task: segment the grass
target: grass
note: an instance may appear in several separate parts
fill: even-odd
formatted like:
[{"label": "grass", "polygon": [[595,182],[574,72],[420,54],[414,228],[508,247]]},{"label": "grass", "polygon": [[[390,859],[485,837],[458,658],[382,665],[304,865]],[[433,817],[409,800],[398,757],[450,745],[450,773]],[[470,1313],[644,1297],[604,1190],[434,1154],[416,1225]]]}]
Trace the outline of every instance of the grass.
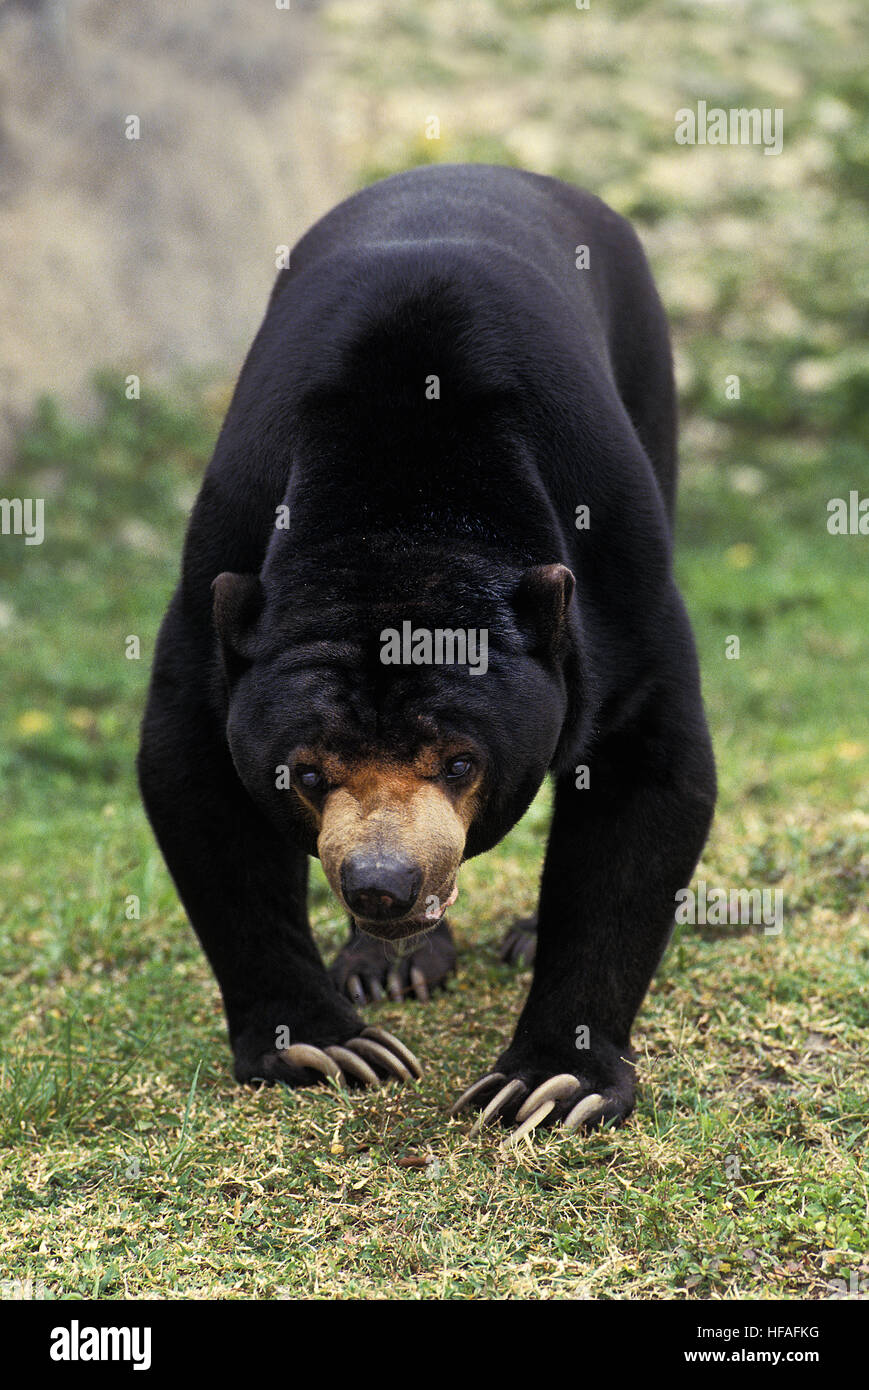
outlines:
[{"label": "grass", "polygon": [[[450,1099],[491,1060],[509,1032],[528,979],[498,964],[492,945],[509,917],[532,909],[547,812],[545,795],[497,852],[466,867],[457,924],[464,949],[455,985],[429,1006],[381,1004],[370,1015],[401,1033],[426,1061],[422,1086],[347,1099],[329,1091],[246,1093],[233,1086],[217,992],[183,916],[138,804],[132,771],[137,720],[159,615],[171,589],[191,483],[205,459],[222,399],[202,393],[183,409],[145,400],[132,407],[118,385],[104,381],[105,416],[87,429],[71,426],[46,407],[22,448],[21,495],[41,489],[48,458],[59,473],[44,544],[25,566],[5,547],[3,581],[17,580],[4,634],[6,833],[2,866],[5,995],[2,1099],[4,1275],[44,1280],[53,1296],[368,1297],[828,1296],[833,1279],[866,1270],[866,903],[865,714],[856,673],[867,666],[869,635],[856,619],[869,602],[860,538],[828,536],[824,504],[848,469],[825,449],[791,489],[768,468],[774,508],[733,490],[725,470],[689,471],[683,490],[681,572],[700,642],[723,787],[717,825],[698,874],[716,885],[774,884],[785,893],[784,933],[681,927],[640,1019],[643,1094],[632,1126],[582,1141],[543,1137],[506,1159],[492,1137],[470,1143],[466,1124],[446,1120]],[[329,952],[343,936],[342,919],[319,876],[313,894],[318,937]],[[725,637],[742,634],[740,661],[724,658]],[[127,636],[140,636],[142,660],[125,659]]]},{"label": "grass", "polygon": [[[505,1157],[494,1134],[470,1142],[467,1123],[447,1120],[451,1100],[490,1063],[509,1035],[529,977],[498,964],[494,945],[507,921],[532,909],[547,820],[546,792],[498,851],[465,867],[455,921],[462,949],[457,979],[429,1005],[383,1003],[368,1013],[415,1048],[427,1069],[422,1084],[347,1098],[335,1090],[245,1092],[233,1084],[217,990],[180,907],[139,805],[132,765],[155,632],[174,584],[185,520],[229,394],[226,382],[180,381],[173,395],[127,401],[119,377],[101,376],[102,414],[82,423],[41,402],[3,495],[46,497],[46,541],[38,548],[5,537],[0,545],[0,781],[4,787],[0,903],[4,997],[0,1091],[0,1277],[42,1280],[51,1298],[828,1298],[852,1276],[869,1281],[867,831],[869,539],[828,534],[827,500],[868,491],[865,358],[848,344],[861,339],[856,284],[859,137],[851,119],[866,83],[841,44],[855,11],[839,1],[794,6],[804,41],[796,45],[755,26],[752,63],[793,72],[791,172],[777,184],[757,151],[729,151],[721,190],[677,189],[648,163],[658,139],[638,93],[624,128],[607,128],[604,94],[643,74],[650,27],[673,73],[716,74],[729,94],[741,66],[730,9],[686,26],[676,3],[651,18],[628,4],[591,20],[587,97],[600,150],[612,152],[612,189],[589,169],[590,147],[568,141],[570,111],[553,108],[565,84],[534,82],[568,42],[562,5],[490,3],[487,41],[438,50],[428,81],[459,109],[472,111],[479,67],[502,73],[509,124],[450,129],[449,158],[504,146],[508,161],[530,164],[535,123],[556,133],[559,171],[594,186],[639,221],[674,320],[684,413],[678,570],[699,643],[721,785],[718,818],[697,875],[716,885],[780,887],[785,901],[784,931],[680,926],[638,1021],[642,1087],[637,1114],[625,1129],[567,1141],[546,1133]],[[402,101],[404,45],[421,61],[445,6],[438,0],[392,34],[389,3],[328,7],[357,92],[375,60],[392,77],[384,100]],[[395,151],[397,122],[367,133],[367,165],[374,171],[422,158],[412,135]],[[318,872],[312,890],[316,933],[327,955],[343,937],[343,920]],[[724,246],[735,218],[756,234],[741,257]],[[741,399],[724,398],[725,371],[741,374]],[[835,139],[812,114],[822,96]],[[396,62],[382,65],[387,30]]]}]

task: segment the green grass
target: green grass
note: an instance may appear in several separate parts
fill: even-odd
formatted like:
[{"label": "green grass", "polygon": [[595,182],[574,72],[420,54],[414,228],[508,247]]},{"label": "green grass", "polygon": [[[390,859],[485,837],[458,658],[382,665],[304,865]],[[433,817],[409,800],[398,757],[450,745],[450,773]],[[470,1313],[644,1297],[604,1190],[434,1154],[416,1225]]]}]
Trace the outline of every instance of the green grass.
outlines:
[{"label": "green grass", "polygon": [[[687,24],[680,5],[594,17],[585,95],[595,122],[595,146],[570,141],[571,110],[558,107],[559,78],[541,82],[566,22],[562,5],[490,3],[489,39],[436,54],[431,80],[461,106],[482,65],[505,83],[505,127],[450,132],[449,158],[504,147],[503,159],[525,163],[534,119],[558,132],[558,171],[591,184],[639,220],[674,319],[684,408],[678,570],[699,643],[721,785],[718,818],[697,874],[710,884],[776,886],[785,894],[782,935],[732,928],[679,928],[637,1024],[642,1083],[637,1114],[624,1130],[564,1140],[552,1132],[505,1156],[493,1134],[472,1142],[447,1108],[507,1040],[530,977],[499,965],[494,946],[508,920],[532,910],[547,821],[547,793],[496,852],[466,866],[454,920],[462,949],[457,980],[428,1006],[381,1004],[368,1012],[414,1047],[427,1069],[421,1085],[347,1097],[333,1090],[247,1092],[233,1084],[217,990],[189,928],[139,805],[132,763],[156,629],[175,582],[185,519],[228,398],[226,384],[180,383],[174,397],[128,402],[117,377],[102,377],[103,413],[84,424],[41,404],[3,495],[46,497],[46,543],[0,542],[0,710],[2,1015],[0,1278],[44,1279],[49,1297],[563,1297],[824,1298],[852,1274],[869,1280],[867,1010],[869,537],[828,535],[826,501],[855,489],[868,496],[866,359],[847,345],[861,334],[855,263],[860,140],[852,122],[830,142],[811,115],[819,96],[855,111],[865,87],[846,42],[851,6],[807,1],[794,8],[809,39],[796,46],[757,27],[751,52],[798,75],[790,116],[798,153],[810,138],[830,148],[794,164],[783,188],[738,150],[714,195],[673,190],[648,163],[662,142],[630,96],[630,73],[643,77],[652,26],[667,73],[691,72],[700,97],[707,72],[729,93],[741,69],[731,10]],[[333,9],[349,33],[357,77],[376,61],[400,88],[406,45],[416,52],[445,10],[440,0],[393,34],[390,2]],[[312,889],[316,932],[326,954],[343,938],[343,920],[318,871]],[[383,172],[423,156],[410,131],[403,152],[369,131],[368,165]],[[736,216],[757,231],[742,258],[727,250],[722,227]],[[622,127],[605,121],[613,80],[624,98]],[[741,400],[723,398],[725,372],[741,374]],[[141,660],[124,656],[129,636],[140,638]],[[724,655],[732,635],[740,638],[739,660]],[[590,164],[612,170],[607,190]]]},{"label": "green grass", "polygon": [[[133,770],[137,723],[157,624],[173,583],[186,506],[218,418],[206,403],[175,411],[146,399],[134,406],[107,382],[105,417],[85,430],[44,409],[26,441],[10,496],[38,491],[49,457],[57,474],[45,544],[25,556],[4,546],[3,747],[6,817],[2,865],[4,989],[2,1107],[5,1275],[43,1279],[55,1296],[644,1296],[823,1296],[843,1270],[865,1269],[866,987],[866,716],[857,673],[867,668],[869,582],[858,538],[828,536],[824,503],[848,479],[849,455],[826,447],[790,486],[767,459],[765,505],[732,489],[727,468],[688,471],[683,490],[680,570],[698,634],[723,787],[717,825],[698,873],[714,884],[773,883],[785,893],[784,934],[681,928],[640,1019],[643,1087],[637,1117],[627,1129],[582,1140],[545,1137],[506,1159],[492,1137],[470,1143],[466,1124],[446,1120],[450,1099],[490,1062],[508,1035],[528,979],[499,965],[492,945],[510,916],[532,909],[547,815],[545,795],[497,852],[466,867],[457,921],[463,949],[457,982],[429,1006],[381,1004],[371,1016],[400,1032],[425,1060],[424,1084],[350,1099],[328,1091],[246,1093],[233,1086],[216,989],[179,906],[137,801]],[[342,938],[342,918],[319,875],[313,888],[316,928],[326,951]],[[724,640],[741,635],[740,661],[725,660]],[[130,633],[141,637],[142,660],[123,656]],[[129,894],[140,898],[140,920],[126,917]]]}]

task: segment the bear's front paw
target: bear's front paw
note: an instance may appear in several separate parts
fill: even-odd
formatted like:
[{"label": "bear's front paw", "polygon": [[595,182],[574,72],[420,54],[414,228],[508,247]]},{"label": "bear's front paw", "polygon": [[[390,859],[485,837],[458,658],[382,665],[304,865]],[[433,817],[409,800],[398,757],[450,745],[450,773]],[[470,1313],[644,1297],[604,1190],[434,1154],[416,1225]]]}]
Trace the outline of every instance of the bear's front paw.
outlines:
[{"label": "bear's front paw", "polygon": [[422,1076],[422,1066],[408,1047],[387,1030],[377,1027],[364,1027],[356,1034],[339,1042],[322,1042],[318,1045],[299,1040],[263,1051],[252,1047],[242,1034],[234,1047],[236,1080],[249,1085],[282,1083],[294,1087],[310,1086],[330,1079],[343,1086],[358,1087],[376,1087],[389,1080],[414,1081]]},{"label": "bear's front paw", "polygon": [[521,967],[528,967],[534,963],[537,947],[537,917],[534,915],[514,922],[507,930],[500,944],[499,955],[502,962]]},{"label": "bear's front paw", "polygon": [[426,934],[412,940],[401,954],[386,943],[359,932],[342,947],[329,970],[337,989],[358,1006],[383,999],[386,993],[397,1002],[411,994],[420,1002],[428,1002],[432,990],[443,986],[455,969],[456,953],[449,926],[443,921]]},{"label": "bear's front paw", "polygon": [[475,1137],[485,1125],[496,1124],[517,1126],[505,1142],[509,1148],[538,1126],[560,1124],[563,1132],[586,1131],[608,1124],[619,1125],[631,1114],[635,1101],[635,1073],[632,1061],[613,1048],[609,1056],[588,1057],[582,1069],[560,1072],[551,1067],[527,1065],[507,1051],[496,1064],[496,1069],[476,1082],[463,1093],[450,1112],[455,1116],[468,1109],[481,1110],[470,1136]]}]

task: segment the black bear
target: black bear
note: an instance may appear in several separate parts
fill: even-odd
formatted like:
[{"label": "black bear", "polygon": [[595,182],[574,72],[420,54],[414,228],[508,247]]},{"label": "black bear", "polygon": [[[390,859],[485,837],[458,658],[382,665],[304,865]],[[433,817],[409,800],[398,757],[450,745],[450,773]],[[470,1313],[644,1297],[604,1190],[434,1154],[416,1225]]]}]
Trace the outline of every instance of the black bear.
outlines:
[{"label": "black bear", "polygon": [[[714,814],[715,774],[692,633],[671,572],[671,532],[676,480],[675,394],[667,323],[639,242],[629,224],[595,197],[551,178],[489,165],[441,165],[398,174],[351,196],[304,235],[278,279],[239,380],[189,525],[180,580],[159,636],[138,764],[143,799],[171,873],[222,990],[237,1079],[305,1085],[331,1074],[356,1085],[421,1074],[415,1056],[392,1034],[366,1025],[354,1006],[389,989],[424,994],[450,972],[455,956],[447,920],[462,860],[489,850],[519,821],[549,771],[554,781],[554,808],[535,921],[508,930],[504,956],[534,961],[533,981],[511,1043],[457,1104],[524,1131],[541,1121],[574,1130],[626,1118],[636,1095],[629,1031],[672,930],[677,891],[689,882]],[[311,936],[306,907],[308,855],[318,855],[333,891],[351,916],[351,936],[329,973]]]}]

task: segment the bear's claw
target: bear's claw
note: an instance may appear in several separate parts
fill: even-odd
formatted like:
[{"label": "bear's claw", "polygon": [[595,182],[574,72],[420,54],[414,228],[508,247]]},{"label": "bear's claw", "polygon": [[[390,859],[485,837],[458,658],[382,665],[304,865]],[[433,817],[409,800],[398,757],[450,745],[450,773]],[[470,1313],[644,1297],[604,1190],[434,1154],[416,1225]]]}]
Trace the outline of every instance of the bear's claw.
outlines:
[{"label": "bear's claw", "polygon": [[[366,1027],[359,1036],[351,1038],[343,1045],[329,1045],[322,1049],[305,1043],[294,1044],[279,1052],[279,1057],[290,1066],[317,1071],[340,1084],[350,1079],[364,1086],[379,1086],[384,1079],[414,1080],[422,1077],[422,1068],[417,1058],[407,1046],[386,1030],[378,1027]],[[383,1077],[375,1069],[375,1065],[387,1074]]]},{"label": "bear's claw", "polygon": [[487,1090],[491,1089],[494,1083],[506,1081],[504,1074],[499,1072],[494,1072],[486,1075],[470,1086],[460,1097],[450,1111],[451,1116],[456,1116]]},{"label": "bear's claw", "polygon": [[320,1072],[327,1077],[340,1080],[342,1076],[341,1068],[334,1059],[321,1049],[308,1044],[298,1043],[281,1050],[278,1055],[288,1065],[312,1069]]},{"label": "bear's claw", "polygon": [[372,1039],[388,1047],[401,1058],[416,1079],[422,1078],[423,1073],[422,1066],[412,1051],[398,1038],[389,1031],[378,1026],[368,1026],[363,1031],[362,1036]]},{"label": "bear's claw", "polygon": [[527,1087],[521,1079],[516,1078],[499,1089],[494,1097],[485,1107],[472,1128],[470,1137],[476,1137],[484,1126],[492,1120],[499,1116],[504,1107],[512,1100],[527,1094]]},{"label": "bear's claw", "polygon": [[468,1137],[476,1137],[485,1126],[498,1121],[518,1124],[516,1128],[503,1143],[502,1150],[512,1147],[549,1117],[557,1105],[560,1111],[562,1128],[566,1133],[619,1116],[617,1097],[598,1092],[589,1092],[578,1077],[570,1073],[560,1073],[545,1080],[530,1091],[528,1084],[519,1077],[508,1080],[504,1073],[494,1072],[488,1074],[467,1089],[452,1108],[451,1113],[454,1117],[474,1105],[484,1107]]},{"label": "bear's claw", "polygon": [[338,1065],[345,1076],[351,1076],[366,1086],[379,1086],[380,1078],[370,1065],[359,1055],[348,1047],[333,1045],[324,1049],[328,1054]]}]

